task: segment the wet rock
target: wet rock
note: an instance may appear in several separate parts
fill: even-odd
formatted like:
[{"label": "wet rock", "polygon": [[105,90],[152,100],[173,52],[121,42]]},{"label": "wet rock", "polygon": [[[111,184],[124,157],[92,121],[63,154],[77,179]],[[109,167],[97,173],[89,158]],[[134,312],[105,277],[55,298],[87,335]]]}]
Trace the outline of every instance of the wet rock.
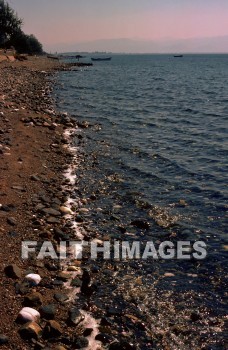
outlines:
[{"label": "wet rock", "polygon": [[55,318],[56,310],[56,306],[53,304],[48,304],[50,305],[45,305],[40,308],[39,310],[42,318],[44,318],[48,320],[51,320]]},{"label": "wet rock", "polygon": [[82,336],[80,336],[74,341],[74,345],[75,349],[81,349],[86,348],[89,344],[89,343],[88,339]]},{"label": "wet rock", "polygon": [[64,281],[62,281],[57,279],[52,282],[53,286],[63,286],[64,285]]},{"label": "wet rock", "polygon": [[8,343],[9,341],[9,339],[6,335],[0,334],[0,345],[3,345]]},{"label": "wet rock", "polygon": [[102,342],[104,345],[112,342],[110,341],[113,341],[113,338],[107,334],[103,333],[100,333],[96,335],[95,340]]},{"label": "wet rock", "polygon": [[22,277],[22,272],[21,270],[17,265],[13,264],[11,265],[10,265],[5,268],[5,272],[7,276],[14,279],[18,279]]},{"label": "wet rock", "polygon": [[24,307],[19,313],[17,319],[17,321],[21,323],[34,322],[38,321],[40,317],[40,313],[36,310],[32,308],[28,307]]},{"label": "wet rock", "polygon": [[51,321],[48,321],[44,329],[44,336],[48,338],[59,337],[61,336],[63,332],[59,323],[53,320],[49,320]]},{"label": "wet rock", "polygon": [[202,316],[196,311],[194,312],[192,312],[190,316],[191,321],[193,322],[197,322],[198,320],[202,319]]},{"label": "wet rock", "polygon": [[12,226],[16,226],[17,224],[16,220],[14,218],[10,217],[7,218],[7,223]]},{"label": "wet rock", "polygon": [[150,227],[150,225],[147,221],[139,219],[137,219],[133,221],[132,220],[131,225],[135,226],[140,229],[143,229],[148,230]]},{"label": "wet rock", "polygon": [[71,286],[74,287],[81,287],[82,283],[82,281],[78,278],[74,278],[71,282]]},{"label": "wet rock", "polygon": [[112,322],[109,318],[105,317],[102,317],[100,323],[101,326],[112,326],[113,323]]},{"label": "wet rock", "polygon": [[134,344],[129,343],[126,341],[122,341],[120,342],[116,342],[112,343],[109,347],[109,350],[136,350],[136,346],[132,345]]},{"label": "wet rock", "polygon": [[19,333],[22,338],[25,339],[38,339],[40,338],[42,334],[42,330],[40,326],[35,322],[28,322],[19,329]]},{"label": "wet rock", "polygon": [[79,323],[83,321],[85,317],[81,313],[77,308],[73,308],[69,310],[68,322],[69,324],[77,326]]},{"label": "wet rock", "polygon": [[107,311],[108,315],[113,316],[119,316],[123,314],[123,309],[122,309],[119,307],[109,307]]},{"label": "wet rock", "polygon": [[83,336],[87,337],[91,335],[93,331],[93,328],[86,328],[83,333]]},{"label": "wet rock", "polygon": [[87,295],[85,296],[90,296],[96,291],[97,287],[98,286],[94,283],[92,283],[91,275],[89,271],[86,269],[84,269],[83,274],[81,278],[82,282],[81,289],[81,293]]},{"label": "wet rock", "polygon": [[27,306],[37,307],[41,305],[42,305],[43,301],[42,299],[42,295],[38,292],[34,292],[30,294],[26,296],[25,295],[24,304]]},{"label": "wet rock", "polygon": [[55,301],[56,299],[57,301],[62,303],[66,302],[69,298],[67,294],[59,293],[58,292],[54,294]]},{"label": "wet rock", "polygon": [[75,219],[77,222],[81,223],[85,220],[81,217],[83,216],[77,215]]},{"label": "wet rock", "polygon": [[60,238],[63,239],[65,235],[65,233],[60,229],[56,227],[54,229],[54,233],[56,238]]}]

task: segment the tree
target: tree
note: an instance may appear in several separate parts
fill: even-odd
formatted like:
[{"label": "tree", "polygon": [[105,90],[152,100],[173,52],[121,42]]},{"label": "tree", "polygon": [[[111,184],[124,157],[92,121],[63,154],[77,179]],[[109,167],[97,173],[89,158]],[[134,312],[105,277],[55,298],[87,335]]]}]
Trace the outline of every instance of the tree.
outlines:
[{"label": "tree", "polygon": [[12,35],[10,41],[8,42],[8,46],[13,46],[16,50],[19,53],[38,54],[42,54],[43,52],[42,45],[34,35],[27,35],[22,31],[18,31],[18,32]]},{"label": "tree", "polygon": [[12,38],[10,37],[22,29],[21,28],[23,21],[17,15],[13,9],[11,9],[9,5],[4,0],[0,0],[0,44],[3,44]]},{"label": "tree", "polygon": [[23,22],[5,0],[0,0],[0,46],[4,46],[6,48],[13,46],[19,53],[38,54],[42,54],[43,52],[42,45],[34,35],[27,35],[21,30]]}]

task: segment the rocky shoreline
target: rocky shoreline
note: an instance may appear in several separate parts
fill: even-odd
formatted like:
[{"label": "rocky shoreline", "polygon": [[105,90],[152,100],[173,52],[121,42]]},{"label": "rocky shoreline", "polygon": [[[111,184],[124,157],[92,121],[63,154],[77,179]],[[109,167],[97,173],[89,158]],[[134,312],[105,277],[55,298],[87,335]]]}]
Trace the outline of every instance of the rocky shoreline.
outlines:
[{"label": "rocky shoreline", "polygon": [[1,308],[0,333],[0,345],[2,349],[65,349],[88,347],[89,341],[83,334],[86,330],[86,326],[75,333],[76,326],[84,320],[85,316],[69,302],[69,290],[64,290],[64,285],[80,268],[79,263],[67,267],[68,272],[63,272],[63,267],[58,260],[51,260],[39,261],[35,257],[27,260],[21,260],[21,249],[22,241],[51,241],[55,244],[62,239],[69,240],[71,234],[70,229],[70,223],[65,219],[70,210],[63,205],[67,200],[69,192],[68,186],[69,180],[63,175],[73,158],[68,146],[69,141],[64,135],[64,130],[71,128],[77,129],[77,123],[65,115],[56,115],[50,95],[53,82],[53,71],[70,68],[44,58],[33,57],[23,62],[16,62],[12,65],[5,63],[0,66],[0,86],[1,90],[0,101],[1,114],[0,127],[1,186],[0,191],[1,248],[0,252],[1,266],[1,286],[0,290]]},{"label": "rocky shoreline", "polygon": [[[110,176],[105,179],[99,174],[97,156],[92,152],[87,155],[82,147],[86,138],[84,131],[90,126],[87,122],[80,122],[64,113],[56,113],[51,95],[54,81],[54,72],[61,70],[70,70],[71,66],[63,65],[53,60],[34,57],[25,62],[1,63],[0,68],[0,220],[1,245],[0,249],[1,273],[0,297],[1,303],[0,336],[0,348],[5,349],[53,349],[57,350],[72,349],[148,350],[157,349],[197,349],[223,349],[225,344],[222,339],[224,320],[203,306],[199,307],[203,298],[203,290],[200,296],[188,290],[183,290],[179,293],[167,289],[166,284],[175,283],[175,272],[162,275],[153,260],[142,266],[141,261],[119,262],[100,258],[93,262],[86,253],[81,260],[74,259],[70,254],[68,259],[52,259],[38,260],[36,253],[28,259],[21,259],[21,241],[37,241],[37,253],[45,240],[51,242],[59,255],[61,251],[58,244],[62,241],[79,240],[102,242],[110,239],[110,229],[114,238],[121,239],[137,229],[144,236],[149,234],[150,225],[144,220],[135,220],[133,211],[127,223],[115,198],[110,195],[111,210],[102,209],[102,195],[108,198],[112,185],[114,192],[119,178]],[[198,268],[193,265],[187,278],[192,281],[199,276],[195,272]],[[96,175],[89,184],[84,180],[88,171]],[[174,239],[173,228],[168,227],[165,235]],[[148,279],[151,287],[148,295]],[[153,217],[154,225],[160,226]]]}]

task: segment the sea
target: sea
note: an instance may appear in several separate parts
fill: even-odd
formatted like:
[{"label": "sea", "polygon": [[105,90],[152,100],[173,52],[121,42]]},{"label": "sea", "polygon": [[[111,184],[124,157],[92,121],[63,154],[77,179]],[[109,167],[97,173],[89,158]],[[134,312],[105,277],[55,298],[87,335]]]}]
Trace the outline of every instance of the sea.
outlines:
[{"label": "sea", "polygon": [[[93,66],[85,67],[74,67],[70,70],[59,72],[54,91],[57,107],[59,111],[68,113],[81,122],[87,121],[90,127],[82,129],[80,140],[75,137],[75,143],[84,155],[84,161],[78,171],[78,187],[76,191],[86,197],[93,195],[93,201],[88,207],[90,211],[90,229],[97,230],[103,235],[119,238],[139,239],[145,242],[152,239],[158,242],[172,238],[177,240],[202,241],[207,245],[207,258],[201,261],[158,261],[152,270],[147,262],[141,262],[140,273],[144,279],[145,295],[151,290],[152,279],[146,277],[153,275],[155,268],[156,274],[171,277],[160,279],[155,288],[183,295],[190,292],[197,305],[203,305],[215,315],[222,317],[226,312],[224,279],[226,273],[225,266],[228,247],[227,238],[227,205],[228,141],[227,135],[228,121],[228,54],[187,54],[182,57],[175,57],[170,54],[163,55],[137,54],[113,54],[110,61],[93,62]],[[90,54],[80,62],[90,62]],[[71,58],[65,62],[74,62]],[[138,225],[131,224],[138,220]],[[173,348],[181,348],[180,344]]]}]

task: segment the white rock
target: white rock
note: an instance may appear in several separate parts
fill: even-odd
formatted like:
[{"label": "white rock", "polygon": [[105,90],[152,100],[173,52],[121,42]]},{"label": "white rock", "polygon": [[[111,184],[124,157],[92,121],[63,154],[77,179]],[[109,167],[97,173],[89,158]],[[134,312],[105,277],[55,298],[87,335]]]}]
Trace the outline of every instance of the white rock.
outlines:
[{"label": "white rock", "polygon": [[32,322],[37,321],[38,321],[40,317],[40,313],[36,310],[32,308],[29,307],[25,307],[19,312],[18,317],[19,320],[24,322],[24,323],[32,321]]},{"label": "white rock", "polygon": [[58,209],[62,212],[60,213],[67,214],[71,214],[72,216],[73,213],[71,209],[67,207],[63,206],[62,206]]},{"label": "white rock", "polygon": [[165,272],[167,273],[164,273],[164,277],[172,277],[176,275],[174,274],[169,272]]},{"label": "white rock", "polygon": [[25,279],[29,280],[32,284],[36,286],[37,285],[40,283],[41,279],[40,275],[36,274],[29,274],[25,276]]}]

